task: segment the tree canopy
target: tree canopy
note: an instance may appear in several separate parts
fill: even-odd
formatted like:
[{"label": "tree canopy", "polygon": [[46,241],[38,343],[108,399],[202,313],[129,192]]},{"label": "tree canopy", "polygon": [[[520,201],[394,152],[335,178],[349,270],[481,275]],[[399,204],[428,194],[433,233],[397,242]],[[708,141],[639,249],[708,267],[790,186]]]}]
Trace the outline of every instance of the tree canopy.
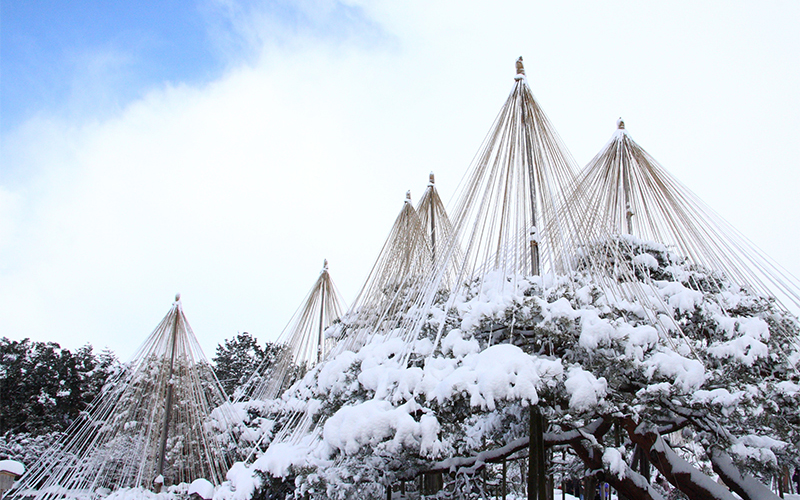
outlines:
[{"label": "tree canopy", "polygon": [[0,339],[0,410],[0,435],[23,433],[37,435],[65,430],[99,393],[108,375],[114,370],[118,363],[114,354],[108,350],[95,355],[91,345],[87,345],[72,352],[53,342],[34,342],[29,339],[17,341],[4,337]]},{"label": "tree canopy", "polygon": [[[717,475],[743,499],[770,497],[764,484],[784,465],[796,465],[800,433],[800,384],[797,322],[767,298],[733,284],[722,275],[694,266],[662,245],[624,237],[603,244],[622,246],[636,272],[635,281],[618,283],[651,294],[636,300],[624,299],[598,287],[578,260],[573,277],[529,277],[491,273],[470,283],[447,311],[445,293],[437,304],[408,357],[403,339],[379,336],[356,352],[346,351],[313,369],[279,400],[264,405],[259,430],[270,447],[251,467],[252,474],[266,479],[264,489],[295,483],[297,492],[315,498],[384,497],[386,485],[432,471],[449,471],[462,481],[490,461],[510,456],[528,446],[529,407],[537,406],[546,419],[545,445],[568,452],[588,473],[601,476],[629,498],[661,499],[677,491],[693,499],[709,498],[732,499],[731,493],[711,479]],[[645,469],[633,466],[636,450],[641,449],[669,485],[649,481]],[[436,345],[436,332],[443,326],[445,334]],[[301,409],[309,419],[295,417]]]}]

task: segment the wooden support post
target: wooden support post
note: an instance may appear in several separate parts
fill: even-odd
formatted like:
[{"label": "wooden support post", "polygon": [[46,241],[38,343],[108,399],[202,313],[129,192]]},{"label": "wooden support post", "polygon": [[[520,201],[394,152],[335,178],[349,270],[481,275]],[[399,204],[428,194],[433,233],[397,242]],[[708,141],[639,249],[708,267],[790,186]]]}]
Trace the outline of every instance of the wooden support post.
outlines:
[{"label": "wooden support post", "polygon": [[[529,235],[531,258],[531,275],[536,276],[540,276],[540,258],[538,244],[539,238],[537,224],[536,199],[536,184],[535,165],[532,151],[534,147],[534,140],[526,123],[533,120],[533,117],[528,117],[526,108],[523,104],[521,117],[523,133],[523,147],[525,151],[527,163],[529,188],[530,192],[531,227]],[[524,85],[524,83],[519,84]]]},{"label": "wooden support post", "polygon": [[590,475],[585,477],[584,495],[584,500],[594,500],[597,489],[597,481],[595,475]]},{"label": "wooden support post", "polygon": [[536,405],[531,405],[530,409],[529,444],[529,452],[528,489],[527,496],[528,500],[547,500],[546,485],[546,476],[545,451],[543,435],[544,429],[544,421],[540,410]]},{"label": "wooden support post", "polygon": [[[622,444],[621,433],[621,423],[617,417],[614,424],[614,437],[615,447],[619,448]],[[618,491],[617,492],[618,500],[629,500]]]},{"label": "wooden support post", "polygon": [[[621,163],[620,167],[622,171],[621,175],[623,183],[623,192],[625,207],[625,212],[626,228],[627,234],[632,234],[632,218],[634,214],[631,207],[630,192],[630,168],[625,149],[626,138],[622,136],[621,143],[621,147],[619,147],[617,153],[621,159]],[[618,129],[623,131],[625,127],[624,121],[620,118],[618,121]]]},{"label": "wooden support post", "polygon": [[318,344],[318,357],[317,362],[320,363],[323,358],[323,348],[324,344],[323,333],[324,311],[325,307],[325,274],[327,274],[327,261],[325,261],[325,267],[323,271],[323,276],[319,279],[321,279],[321,290],[320,313],[319,321]]},{"label": "wooden support post", "polygon": [[527,481],[527,500],[537,500],[538,488],[536,473],[538,469],[536,461],[538,456],[537,451],[537,442],[536,435],[537,431],[536,424],[536,414],[538,410],[535,406],[531,405],[530,409],[529,424],[529,438],[528,461],[529,467]]},{"label": "wooden support post", "polygon": [[[554,500],[554,493],[555,479],[549,466],[553,461],[553,453],[552,448],[547,447],[546,452],[546,460],[545,464],[546,470],[546,496],[547,500]],[[543,421],[543,433],[544,431],[544,419]]]},{"label": "wooden support post", "polygon": [[[177,337],[178,326],[181,315],[180,304],[175,304],[175,318],[171,338],[170,364],[166,399],[165,414],[162,429],[161,441],[160,445],[156,476],[163,476],[164,464],[168,437],[169,423],[171,416],[173,397],[173,383],[172,379],[174,372],[174,365]],[[176,302],[179,302],[179,294],[176,298]]]},{"label": "wooden support post", "polygon": [[430,228],[430,232],[432,255],[432,259],[435,264],[436,258],[436,234],[435,211],[435,207],[433,194],[434,186],[434,175],[431,171],[429,178],[429,183],[431,191],[431,195],[429,198]]},{"label": "wooden support post", "polygon": [[502,464],[502,487],[501,485],[502,491],[502,500],[506,500],[507,492],[507,461],[504,457]]},{"label": "wooden support post", "polygon": [[548,493],[547,488],[548,483],[547,478],[547,470],[546,453],[543,434],[546,427],[546,423],[541,411],[537,411],[538,419],[538,434],[537,438],[538,442],[538,450],[539,456],[537,460],[538,474],[537,474],[540,478],[538,483],[539,491],[538,496],[539,500],[551,500],[552,492]]}]

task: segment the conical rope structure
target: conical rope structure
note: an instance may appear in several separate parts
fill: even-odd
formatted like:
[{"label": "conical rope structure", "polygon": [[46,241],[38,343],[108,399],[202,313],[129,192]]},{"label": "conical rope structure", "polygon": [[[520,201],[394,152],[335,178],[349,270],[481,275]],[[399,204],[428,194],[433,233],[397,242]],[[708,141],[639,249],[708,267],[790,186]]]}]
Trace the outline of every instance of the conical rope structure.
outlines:
[{"label": "conical rope structure", "polygon": [[[580,248],[575,248],[575,253],[583,255],[585,264],[594,268],[596,280],[618,284],[619,275],[626,273],[631,276],[642,271],[635,266],[622,270],[618,264],[629,262],[638,252],[636,242],[651,241],[665,245],[681,258],[687,258],[699,272],[697,277],[692,277],[693,288],[700,290],[710,287],[719,289],[718,279],[725,279],[770,301],[776,300],[784,312],[795,314],[800,310],[800,282],[765,254],[674,177],[638,144],[632,138],[620,118],[612,138],[581,172],[567,203],[562,209],[562,216],[569,219]],[[609,251],[620,253],[610,260],[618,263],[615,279],[602,272],[601,263],[609,263]],[[781,323],[776,323],[772,328],[797,342],[795,330],[782,332]],[[615,245],[597,244],[615,240]],[[600,255],[592,255],[598,248],[602,249]],[[725,310],[732,304],[719,304]]]},{"label": "conical rope structure", "polygon": [[9,494],[8,498],[92,498],[110,490],[125,488],[150,488],[190,482],[200,477],[221,485],[231,465],[240,458],[235,437],[228,430],[235,421],[227,402],[227,398],[203,352],[185,316],[178,296],[170,311],[138,350],[131,361],[107,382],[99,396],[70,428],[59,442],[48,450]]},{"label": "conical rope structure", "polygon": [[[445,231],[427,232],[432,217],[446,218],[445,208],[437,203],[438,196],[431,182],[418,212],[414,210],[408,196],[365,286],[345,320],[346,340],[338,344],[333,354],[355,350],[377,338],[402,337],[406,347],[401,356],[407,360],[438,296],[443,292],[454,298],[471,287],[473,282],[492,272],[518,277],[562,270],[570,265],[570,260],[562,252],[561,234],[541,237],[537,228],[546,226],[560,232],[558,210],[576,177],[577,166],[528,88],[521,59],[517,61],[517,74],[513,88],[461,184],[452,219],[448,218]],[[324,422],[314,423],[307,412],[294,423],[283,428],[270,445],[289,442],[312,441],[320,436]],[[389,299],[383,292],[387,283],[398,279],[404,286],[391,289],[396,294]],[[441,321],[434,345],[438,344],[445,323]],[[436,241],[434,254],[432,233]]]},{"label": "conical rope structure", "polygon": [[[522,58],[518,58],[515,83],[510,94],[495,120],[459,187],[454,208],[450,211],[452,226],[449,237],[438,239],[435,263],[419,291],[412,297],[407,297],[402,310],[410,312],[374,332],[380,335],[390,331],[403,336],[409,345],[416,340],[437,294],[446,289],[453,299],[476,279],[494,271],[516,277],[526,275],[539,276],[545,273],[564,272],[570,268],[572,258],[564,251],[571,246],[566,244],[572,232],[559,209],[565,202],[578,170],[574,160],[531,92],[526,80]],[[442,336],[439,331],[435,343]]]},{"label": "conical rope structure", "polygon": [[[436,262],[438,252],[446,250],[449,242],[453,239],[454,229],[443,203],[436,188],[434,174],[432,171],[429,176],[429,184],[417,204],[416,209],[422,227],[428,238],[432,262]],[[457,247],[455,257],[450,259],[450,267],[445,273],[445,279],[441,286],[449,287],[454,284],[456,268],[463,257]]]},{"label": "conical rope structure", "polygon": [[[382,330],[379,325],[390,323],[397,313],[404,313],[410,304],[417,300],[425,282],[431,274],[434,264],[430,235],[428,231],[429,226],[424,226],[412,202],[411,195],[409,191],[375,262],[365,282],[351,308],[343,319],[346,330],[336,349],[336,352],[356,349],[365,343],[369,337]],[[445,227],[443,236],[449,231],[449,221],[443,211],[438,212],[440,227]],[[433,195],[429,195],[428,204],[434,203]],[[433,212],[426,206],[426,216]]]},{"label": "conical rope structure", "polygon": [[[571,232],[559,209],[565,202],[578,170],[574,160],[530,90],[520,56],[516,64],[517,72],[511,93],[500,111],[460,186],[451,214],[453,222],[453,236],[438,257],[436,271],[428,281],[426,298],[428,305],[432,301],[455,258],[461,253],[453,286],[450,290],[451,301],[489,273],[511,276],[510,286],[515,286],[517,277],[567,272],[572,262],[564,246]],[[416,336],[425,318],[418,315],[415,325],[409,325],[410,340]],[[444,326],[442,322],[434,344],[438,345]]]},{"label": "conical rope structure", "polygon": [[[488,345],[498,341],[518,344],[544,358],[557,355],[533,322],[515,329],[515,307],[526,295],[541,307],[558,309],[568,295],[588,304],[597,299],[602,309],[623,315],[633,325],[655,331],[664,351],[690,353],[702,363],[692,346],[693,340],[681,331],[681,321],[692,314],[691,307],[702,299],[703,287],[717,279],[712,272],[725,273],[740,246],[719,244],[717,225],[704,222],[710,211],[628,138],[623,129],[580,175],[572,157],[530,91],[520,57],[514,86],[458,189],[451,214],[452,230],[449,237],[425,230],[433,217],[420,205],[416,212],[434,265],[419,264],[426,277],[419,285],[415,276],[409,291],[367,312],[379,321],[369,320],[370,327],[356,326],[353,320],[343,321],[345,336],[352,327],[358,342],[341,342],[332,354],[343,354],[307,377],[303,390],[289,396],[296,419],[277,433],[263,457],[268,464],[291,446],[311,452],[328,431],[325,419],[316,414],[318,403],[307,399],[315,380],[329,384],[336,367],[347,366],[378,351],[390,353],[391,367],[419,369],[446,349],[443,333],[461,338],[462,328],[471,330],[472,340]],[[652,276],[647,269],[672,269],[683,276]],[[722,297],[736,288],[729,280],[713,291]],[[381,272],[386,245],[370,277],[392,274]],[[387,242],[390,249],[400,231],[401,213]],[[372,293],[364,291],[357,302],[374,306],[386,299],[366,301]],[[743,311],[738,326],[757,313]],[[731,279],[742,276],[745,270],[732,267]],[[387,396],[383,385],[375,389],[375,398]],[[463,323],[466,315],[481,319],[479,323]],[[694,268],[681,265],[698,255]],[[395,269],[403,260],[386,257]],[[768,305],[756,314],[772,315]],[[787,327],[796,337],[797,321]],[[786,321],[786,316],[774,315],[774,321]],[[512,317],[493,318],[495,311]],[[311,401],[302,411],[300,401]],[[335,460],[344,460],[344,451]]]},{"label": "conical rope structure", "polygon": [[277,343],[281,348],[275,360],[266,360],[256,371],[247,384],[254,387],[251,397],[262,401],[275,398],[300,374],[311,368],[324,359],[335,343],[335,339],[325,335],[327,330],[341,317],[343,310],[343,301],[330,276],[327,259],[325,260],[322,271],[309,292],[279,337]]},{"label": "conical rope structure", "polygon": [[428,238],[413,204],[410,191],[408,191],[402,207],[364,285],[354,303],[352,308],[362,310],[379,310],[394,302],[400,288],[412,286],[420,280],[424,280],[429,273],[432,266],[431,251]]},{"label": "conical rope structure", "polygon": [[[335,356],[345,351],[356,351],[377,334],[398,334],[397,326],[415,304],[419,304],[427,281],[433,272],[437,260],[434,251],[437,236],[444,248],[449,248],[452,232],[452,226],[434,184],[434,177],[431,172],[428,186],[417,206],[424,217],[422,221],[412,202],[410,191],[406,193],[403,205],[365,282],[349,311],[343,316],[337,333],[341,335],[329,355]],[[298,409],[272,439],[270,445],[289,442],[296,443],[303,439],[315,439],[322,430],[313,423],[311,415],[306,409]],[[279,394],[272,392],[264,395],[275,397]],[[253,451],[259,451],[258,445]]]}]

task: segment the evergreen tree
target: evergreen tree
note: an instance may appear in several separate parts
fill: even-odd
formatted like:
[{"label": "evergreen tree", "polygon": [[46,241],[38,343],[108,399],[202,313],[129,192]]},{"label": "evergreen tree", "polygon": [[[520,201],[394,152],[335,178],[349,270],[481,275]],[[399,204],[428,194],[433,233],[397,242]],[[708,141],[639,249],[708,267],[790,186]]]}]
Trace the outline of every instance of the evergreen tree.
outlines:
[{"label": "evergreen tree", "polygon": [[14,341],[4,337],[0,341],[0,434],[28,433],[36,435],[65,430],[99,393],[100,389],[117,362],[116,357],[109,351],[105,351],[99,356],[95,355],[90,344],[80,348],[73,353],[54,342],[32,342],[28,339]]},{"label": "evergreen tree", "polygon": [[[657,500],[685,496],[692,500],[736,498],[717,479],[745,500],[775,498],[765,485],[785,467],[798,467],[796,447],[800,440],[799,326],[796,319],[775,305],[773,300],[733,284],[727,277],[693,265],[661,245],[626,238],[598,244],[610,254],[631,260],[625,266],[638,269],[636,277],[613,274],[621,262],[609,260],[608,275],[641,292],[634,301],[603,291],[578,258],[573,276],[555,277],[545,290],[540,279],[491,273],[471,284],[450,308],[445,296],[436,303],[417,340],[409,345],[400,337],[378,336],[356,351],[346,351],[323,362],[279,398],[263,404],[262,420],[250,418],[253,431],[261,433],[262,446],[275,440],[255,464],[266,491],[294,484],[294,495],[320,499],[385,498],[387,486],[426,474],[451,473],[447,495],[484,495],[474,475],[494,462],[527,450],[534,413],[543,416],[543,445],[569,458],[566,465],[609,483],[629,499]],[[296,426],[298,411],[306,411],[312,426]],[[624,245],[626,251],[613,251],[615,245]],[[440,325],[444,336],[436,342]]]},{"label": "evergreen tree", "polygon": [[238,386],[243,384],[263,361],[265,354],[265,350],[259,346],[257,339],[247,332],[243,332],[231,339],[226,339],[223,344],[217,345],[216,354],[212,361],[216,375],[227,394],[232,395]]},{"label": "evergreen tree", "polygon": [[[215,374],[228,395],[235,399],[242,394],[249,394],[262,378],[270,376],[272,368],[276,366],[283,357],[290,355],[286,345],[268,342],[261,348],[257,339],[247,332],[243,332],[231,339],[226,339],[223,344],[218,344],[215,356],[212,361]],[[305,374],[306,366],[295,366],[289,375],[287,386]]]}]

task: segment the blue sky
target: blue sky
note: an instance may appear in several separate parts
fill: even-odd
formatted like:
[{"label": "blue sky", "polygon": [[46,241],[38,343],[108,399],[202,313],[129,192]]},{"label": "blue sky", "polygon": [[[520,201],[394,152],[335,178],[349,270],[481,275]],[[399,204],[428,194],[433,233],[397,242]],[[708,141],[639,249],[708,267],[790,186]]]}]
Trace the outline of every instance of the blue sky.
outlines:
[{"label": "blue sky", "polygon": [[72,349],[86,343],[113,348],[126,359],[165,314],[175,293],[182,292],[185,309],[208,356],[223,339],[248,330],[262,340],[275,339],[313,283],[325,258],[346,300],[354,298],[409,189],[419,196],[433,170],[446,204],[513,84],[514,60],[523,55],[531,88],[581,167],[586,164],[609,138],[620,115],[632,136],[673,174],[777,260],[799,276],[796,191],[800,181],[800,55],[800,3],[783,1],[749,2],[513,2],[503,3],[351,0],[148,2],[0,2],[0,335],[57,341]]},{"label": "blue sky", "polygon": [[[275,42],[290,43],[289,37],[301,34],[312,35],[320,40],[340,40],[354,34],[376,41],[380,38],[379,29],[363,18],[359,8],[336,3],[319,16],[291,1],[259,2],[218,2],[211,0],[189,1],[185,0],[117,2],[39,0],[32,2],[4,1],[0,6],[0,130],[7,132],[38,113],[60,113],[73,117],[84,114],[107,117],[152,89],[168,83],[203,84],[221,76],[224,70],[237,63],[252,61],[253,43],[242,30],[247,23],[268,19],[281,29],[270,34]],[[82,94],[90,94],[93,99],[82,99]],[[244,26],[235,26],[244,20]]]},{"label": "blue sky", "polygon": [[108,86],[108,100],[93,104],[95,112],[102,112],[102,108],[118,109],[127,102],[142,97],[144,91],[165,81],[197,83],[218,77],[224,65],[208,37],[206,20],[201,7],[196,2],[180,1],[103,2],[79,0],[67,2],[52,0],[31,2],[5,1],[1,2],[0,58],[2,131],[7,131],[34,114],[56,110],[67,113],[84,111],[69,108],[71,96],[82,87],[91,87],[95,78]]}]

